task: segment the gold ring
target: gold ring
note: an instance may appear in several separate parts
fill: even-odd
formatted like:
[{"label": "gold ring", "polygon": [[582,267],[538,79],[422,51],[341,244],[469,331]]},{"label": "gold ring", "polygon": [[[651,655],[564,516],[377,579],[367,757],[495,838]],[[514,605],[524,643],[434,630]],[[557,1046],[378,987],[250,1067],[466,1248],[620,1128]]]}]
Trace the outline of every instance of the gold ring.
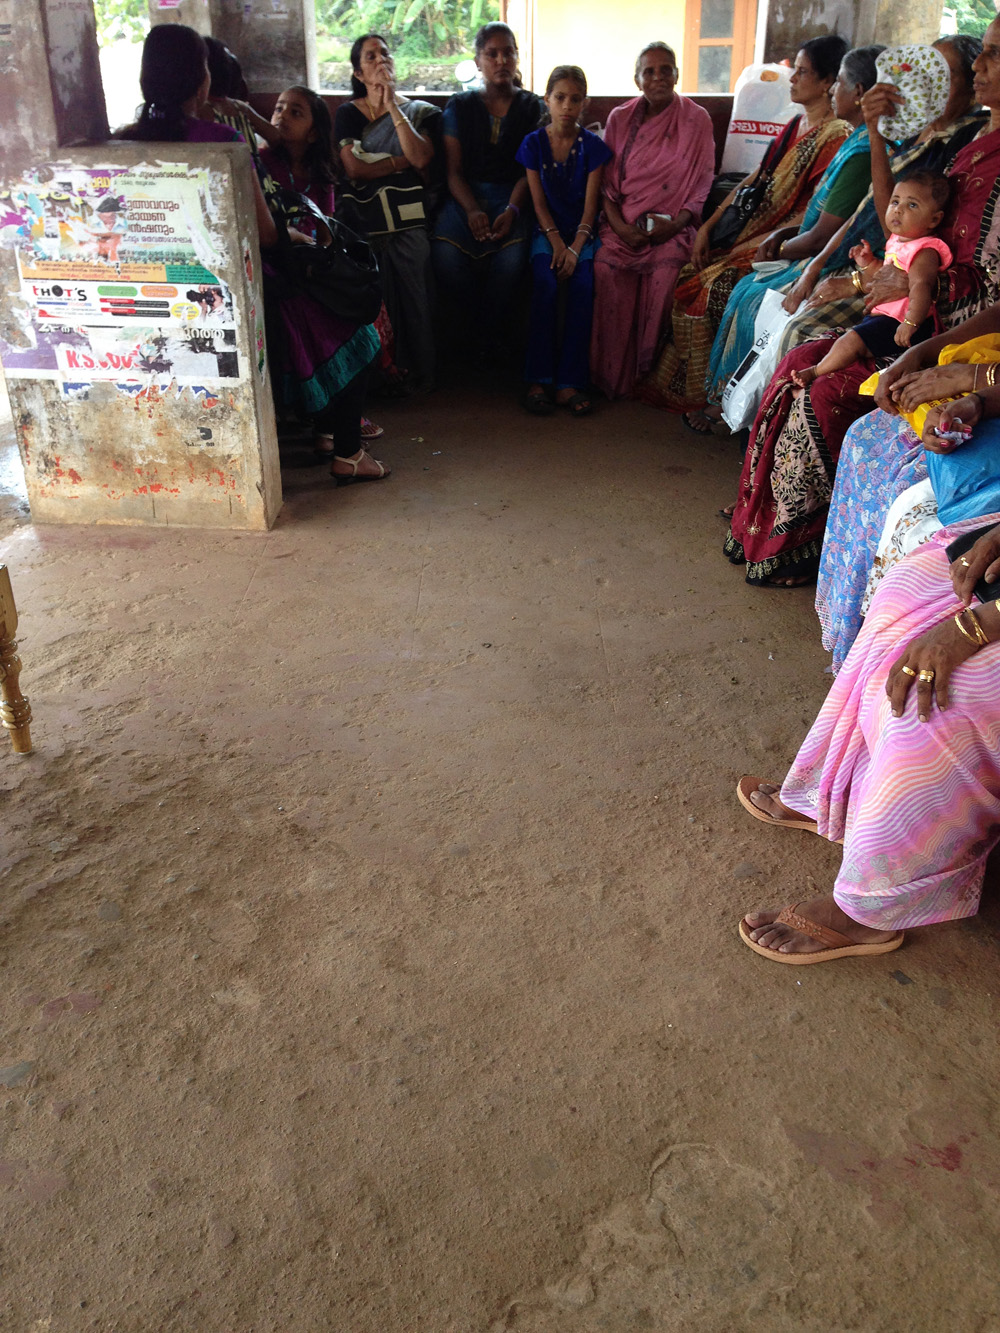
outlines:
[{"label": "gold ring", "polygon": [[933,681],[935,677],[935,672],[932,670],[921,670],[918,674],[918,680],[922,682],[929,683]]},{"label": "gold ring", "polygon": [[970,568],[970,562],[963,556],[960,560],[961,565],[966,568]]},{"label": "gold ring", "polygon": [[917,672],[908,666],[904,665],[901,669],[902,673],[912,678],[916,678]]}]

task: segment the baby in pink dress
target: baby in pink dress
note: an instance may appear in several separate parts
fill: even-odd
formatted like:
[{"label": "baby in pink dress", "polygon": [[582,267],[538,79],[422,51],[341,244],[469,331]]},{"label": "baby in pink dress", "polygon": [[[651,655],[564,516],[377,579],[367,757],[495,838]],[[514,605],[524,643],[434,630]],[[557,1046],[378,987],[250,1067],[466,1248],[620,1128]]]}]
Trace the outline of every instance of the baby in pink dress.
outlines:
[{"label": "baby in pink dress", "polygon": [[[894,357],[900,349],[930,337],[934,333],[933,303],[939,273],[953,262],[951,250],[941,239],[932,234],[942,220],[950,189],[946,176],[936,172],[918,170],[903,175],[896,183],[882,224],[888,238],[884,263],[906,271],[909,283],[908,297],[879,304],[854,329],[841,335],[829,353],[814,367],[792,372],[793,381],[804,388],[820,375],[843,369],[863,358],[877,360]],[[878,263],[867,241],[852,249],[849,254],[861,270]]]}]

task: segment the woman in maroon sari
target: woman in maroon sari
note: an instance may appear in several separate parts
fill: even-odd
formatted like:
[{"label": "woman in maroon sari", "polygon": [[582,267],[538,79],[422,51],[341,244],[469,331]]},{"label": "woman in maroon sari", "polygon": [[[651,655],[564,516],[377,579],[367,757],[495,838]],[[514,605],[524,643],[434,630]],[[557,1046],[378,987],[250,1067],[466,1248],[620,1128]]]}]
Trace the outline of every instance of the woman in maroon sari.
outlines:
[{"label": "woman in maroon sari", "polygon": [[[795,586],[815,579],[838,457],[845,434],[852,423],[872,409],[872,399],[856,392],[872,368],[863,362],[841,372],[819,377],[804,391],[793,383],[792,372],[818,363],[830,348],[830,339],[825,338],[797,347],[782,360],[767,390],[753,427],[740,481],[739,497],[724,551],[732,563],[747,564],[746,582],[759,586]],[[987,28],[982,53],[973,64],[975,96],[991,113],[984,130],[957,154],[948,172],[953,195],[938,233],[951,249],[955,263],[939,278],[938,317],[949,328],[997,300],[1000,255],[1000,21],[996,20]],[[906,278],[900,271],[880,267],[874,280],[860,272],[855,277],[872,295],[872,304],[906,295]]]}]

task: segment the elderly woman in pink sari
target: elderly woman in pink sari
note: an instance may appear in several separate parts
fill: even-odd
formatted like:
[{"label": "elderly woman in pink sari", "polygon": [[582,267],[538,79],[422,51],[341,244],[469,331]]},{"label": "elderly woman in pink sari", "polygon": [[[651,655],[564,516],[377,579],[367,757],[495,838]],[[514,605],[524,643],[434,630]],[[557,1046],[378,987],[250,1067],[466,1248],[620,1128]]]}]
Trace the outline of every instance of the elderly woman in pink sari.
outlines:
[{"label": "elderly woman in pink sari", "polygon": [[678,74],[674,52],[660,41],[644,47],[636,62],[635,81],[641,96],[611,111],[604,138],[615,157],[606,169],[603,197],[604,214],[599,230],[601,246],[594,259],[595,303],[590,370],[595,385],[611,398],[627,395],[654,364],[665,321],[669,321],[676,278],[688,259],[714,175],[715,149],[710,117],[706,111],[674,92]]}]

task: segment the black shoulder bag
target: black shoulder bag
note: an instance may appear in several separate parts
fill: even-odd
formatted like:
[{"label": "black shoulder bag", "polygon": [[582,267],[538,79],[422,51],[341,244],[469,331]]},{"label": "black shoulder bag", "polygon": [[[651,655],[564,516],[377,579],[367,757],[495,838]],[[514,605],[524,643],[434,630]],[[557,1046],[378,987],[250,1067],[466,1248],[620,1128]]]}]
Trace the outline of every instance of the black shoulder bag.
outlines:
[{"label": "black shoulder bag", "polygon": [[712,231],[710,240],[711,250],[728,250],[732,248],[750,219],[760,207],[771,178],[789,144],[801,118],[796,116],[784,129],[779,137],[772,142],[765,154],[754,180],[739,189],[733,202],[726,207]]},{"label": "black shoulder bag", "polygon": [[361,325],[373,323],[378,316],[383,298],[377,259],[370,245],[335,217],[327,217],[307,196],[284,191],[290,212],[307,212],[315,218],[320,239],[325,231],[331,237],[328,245],[295,244],[289,237],[284,206],[275,217],[279,242],[271,260],[289,289],[294,293],[311,297],[340,318]]}]

